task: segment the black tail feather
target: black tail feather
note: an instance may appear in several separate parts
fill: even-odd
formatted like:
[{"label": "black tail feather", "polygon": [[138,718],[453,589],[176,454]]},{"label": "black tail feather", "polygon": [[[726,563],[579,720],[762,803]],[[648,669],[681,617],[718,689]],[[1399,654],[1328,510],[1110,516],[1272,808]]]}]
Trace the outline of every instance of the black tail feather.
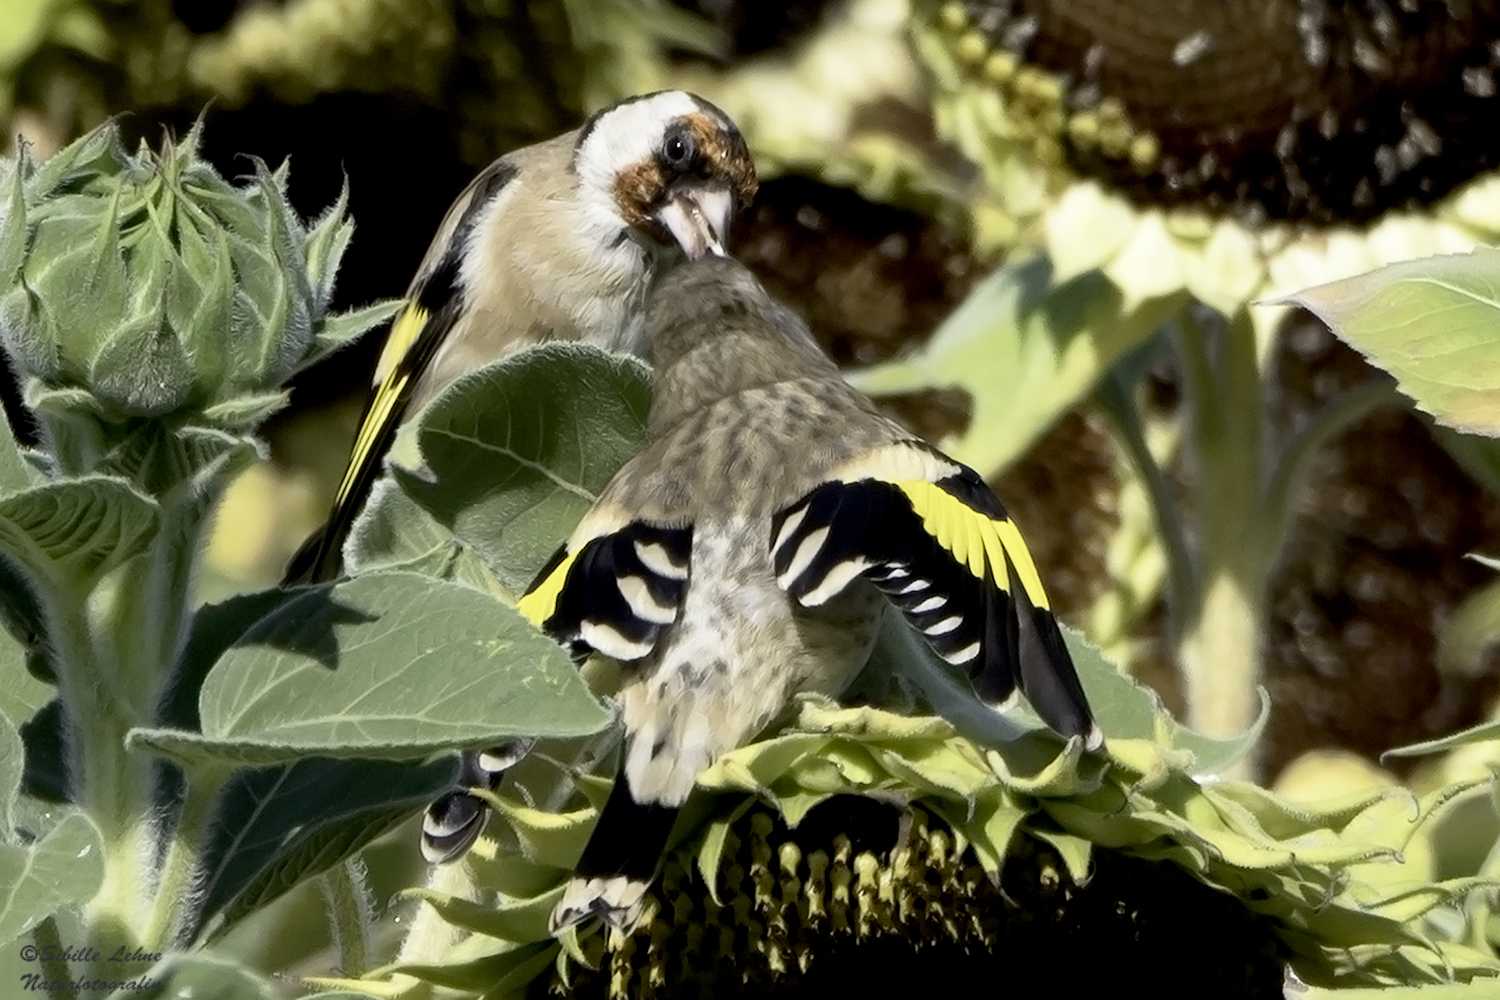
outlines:
[{"label": "black tail feather", "polygon": [[576,874],[583,878],[622,876],[648,881],[653,877],[665,849],[679,809],[659,804],[637,802],[630,790],[628,781],[622,774],[614,786],[576,869]]},{"label": "black tail feather", "polygon": [[628,932],[637,924],[643,913],[645,895],[661,861],[679,808],[653,803],[636,801],[623,774],[616,782],[577,867],[551,917],[550,926],[554,935],[599,916],[608,925]]},{"label": "black tail feather", "polygon": [[1007,560],[1011,583],[1011,604],[1015,617],[1017,681],[1022,692],[1046,724],[1064,736],[1082,736],[1090,749],[1096,748],[1102,739],[1093,719],[1091,710],[1056,619],[1051,613],[1033,606],[1013,567]]}]

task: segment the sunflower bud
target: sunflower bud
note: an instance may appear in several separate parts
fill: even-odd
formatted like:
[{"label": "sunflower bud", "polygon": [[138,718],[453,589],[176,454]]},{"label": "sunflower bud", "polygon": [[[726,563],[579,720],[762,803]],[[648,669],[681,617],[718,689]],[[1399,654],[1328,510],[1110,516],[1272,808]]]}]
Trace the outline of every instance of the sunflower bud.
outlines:
[{"label": "sunflower bud", "polygon": [[312,226],[305,226],[286,201],[286,170],[269,171],[261,162],[242,187],[230,183],[199,157],[197,126],[179,143],[128,154],[113,123],[86,135],[41,165],[22,151],[17,159],[0,165],[0,338],[27,381],[29,395],[61,392],[103,423],[171,416],[200,424],[243,430],[280,404],[274,392],[289,376],[349,333],[323,329],[337,263],[351,234],[342,199]]}]

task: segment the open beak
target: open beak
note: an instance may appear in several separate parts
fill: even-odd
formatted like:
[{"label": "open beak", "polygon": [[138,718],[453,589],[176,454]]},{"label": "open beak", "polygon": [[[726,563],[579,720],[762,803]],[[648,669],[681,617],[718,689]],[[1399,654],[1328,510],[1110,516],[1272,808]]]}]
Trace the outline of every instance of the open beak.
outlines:
[{"label": "open beak", "polygon": [[727,256],[724,248],[734,208],[734,199],[726,189],[691,187],[673,194],[656,214],[657,219],[665,226],[689,259],[698,259],[708,255]]}]

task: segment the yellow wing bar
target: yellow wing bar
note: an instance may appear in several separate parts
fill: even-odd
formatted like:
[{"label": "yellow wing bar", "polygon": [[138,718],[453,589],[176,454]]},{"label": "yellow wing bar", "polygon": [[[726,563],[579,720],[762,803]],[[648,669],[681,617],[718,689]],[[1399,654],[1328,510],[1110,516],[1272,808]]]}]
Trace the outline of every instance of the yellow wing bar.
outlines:
[{"label": "yellow wing bar", "polygon": [[1009,577],[1005,567],[1008,556],[1032,604],[1039,609],[1051,610],[1033,559],[1016,526],[1007,518],[996,519],[972,507],[934,483],[923,480],[901,480],[894,483],[907,497],[929,533],[977,578],[983,579],[987,565],[997,586],[1007,590]]},{"label": "yellow wing bar", "polygon": [[567,576],[579,552],[574,551],[567,553],[550,571],[545,573],[517,603],[516,608],[534,625],[541,627],[554,613],[558,598],[566,582]]},{"label": "yellow wing bar", "polygon": [[400,363],[415,342],[430,318],[429,311],[414,303],[403,311],[397,319],[383,348],[377,371],[382,377],[358,431],[344,475],[335,498],[335,506],[341,506],[349,499],[383,432],[393,418],[395,408],[414,372]]}]

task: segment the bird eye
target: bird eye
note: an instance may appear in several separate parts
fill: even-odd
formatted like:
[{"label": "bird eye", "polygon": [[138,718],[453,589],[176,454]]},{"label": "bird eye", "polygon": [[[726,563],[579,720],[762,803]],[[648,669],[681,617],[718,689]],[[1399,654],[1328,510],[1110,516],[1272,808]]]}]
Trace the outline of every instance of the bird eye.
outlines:
[{"label": "bird eye", "polygon": [[695,150],[692,138],[683,132],[675,131],[667,136],[664,147],[664,154],[668,163],[673,166],[682,166],[689,162],[694,154]]}]

